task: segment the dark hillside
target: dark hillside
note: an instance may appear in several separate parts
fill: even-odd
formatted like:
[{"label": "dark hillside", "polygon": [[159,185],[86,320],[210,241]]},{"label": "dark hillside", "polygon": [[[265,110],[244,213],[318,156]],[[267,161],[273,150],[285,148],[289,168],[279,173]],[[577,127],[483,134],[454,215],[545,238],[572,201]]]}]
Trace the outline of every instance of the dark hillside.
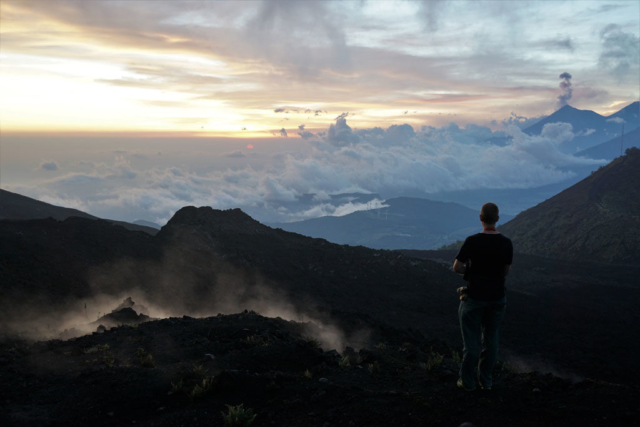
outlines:
[{"label": "dark hillside", "polygon": [[[412,325],[429,317],[429,327],[453,330],[455,314],[447,309],[447,302],[455,302],[455,278],[445,267],[433,262],[411,259],[390,251],[377,251],[361,247],[341,246],[264,226],[239,210],[217,211],[210,208],[187,207],[180,210],[156,237],[131,232],[102,221],[72,218],[59,222],[54,220],[0,221],[0,229],[3,283],[3,309],[0,319],[6,321],[35,306],[52,312],[72,304],[82,309],[80,298],[88,298],[98,293],[120,298],[126,289],[142,291],[145,300],[169,313],[211,313],[232,311],[246,303],[254,307],[273,306],[274,314],[286,311],[296,315],[320,313],[330,316],[332,311],[357,311],[370,314],[383,313],[397,324]],[[427,312],[421,302],[411,303],[411,309],[407,309],[407,301],[429,301],[433,308]],[[99,309],[92,302],[88,310],[94,316]],[[33,301],[46,302],[45,308]]]},{"label": "dark hillside", "polygon": [[151,235],[131,231],[103,220],[71,217],[63,221],[57,221],[52,218],[22,221],[0,221],[0,275],[2,282],[0,289],[0,324],[13,317],[24,318],[26,313],[33,314],[58,310],[83,298],[87,298],[100,293],[116,294],[131,287],[146,284],[145,272],[140,269],[131,269],[132,276],[128,282],[115,277],[106,284],[94,279],[93,271],[101,266],[127,259],[135,263],[144,260],[160,260],[161,252]]},{"label": "dark hillside", "polygon": [[443,323],[437,316],[445,307],[439,306],[452,297],[453,278],[447,268],[435,263],[411,259],[390,251],[379,251],[362,247],[343,246],[265,226],[239,210],[218,211],[207,207],[199,208],[187,207],[179,210],[156,237],[168,248],[180,247],[185,259],[190,260],[205,255],[204,263],[214,259],[223,260],[243,273],[245,282],[252,285],[264,281],[284,293],[299,306],[324,310],[356,310],[370,314],[393,311],[394,320],[408,326],[418,320],[424,310],[418,305],[414,309],[406,310],[407,297],[429,302],[435,308],[429,317],[433,318],[433,327]]},{"label": "dark hillside", "polygon": [[556,258],[632,265],[638,265],[640,261],[640,185],[640,149],[632,148],[627,151],[625,156],[616,159],[590,176],[548,200],[519,214],[516,218],[500,227],[500,231],[512,238],[516,247],[522,252]]},{"label": "dark hillside", "polygon": [[[64,220],[70,217],[77,217],[89,219],[99,219],[99,218],[76,209],[67,208],[53,205],[40,201],[15,193],[0,189],[0,220],[23,220],[52,218],[58,220]],[[122,221],[106,220],[107,221],[133,231],[142,231],[152,235],[156,234],[158,230],[155,228],[137,224],[133,224]]]}]

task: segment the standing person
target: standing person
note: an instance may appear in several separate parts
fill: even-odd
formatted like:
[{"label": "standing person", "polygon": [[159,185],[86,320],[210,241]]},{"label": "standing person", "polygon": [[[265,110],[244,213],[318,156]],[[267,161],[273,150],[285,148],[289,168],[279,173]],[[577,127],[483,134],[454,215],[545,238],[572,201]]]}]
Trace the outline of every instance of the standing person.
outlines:
[{"label": "standing person", "polygon": [[453,271],[463,275],[468,282],[468,287],[462,291],[458,313],[463,341],[463,360],[457,385],[468,391],[475,390],[477,381],[482,389],[489,390],[492,386],[492,371],[497,359],[499,334],[499,327],[506,309],[505,278],[511,267],[513,256],[513,248],[511,240],[497,231],[495,225],[499,219],[499,209],[495,203],[486,203],[481,207],[480,218],[483,228],[482,232],[468,237],[457,255],[453,265]]}]

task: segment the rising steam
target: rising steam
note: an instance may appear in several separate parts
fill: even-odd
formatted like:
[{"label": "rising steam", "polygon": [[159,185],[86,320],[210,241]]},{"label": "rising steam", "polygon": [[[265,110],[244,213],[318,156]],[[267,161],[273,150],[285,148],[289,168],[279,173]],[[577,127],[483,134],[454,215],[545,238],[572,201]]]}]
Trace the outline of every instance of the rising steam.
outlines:
[{"label": "rising steam", "polygon": [[[3,333],[36,340],[62,338],[66,339],[96,332],[97,325],[105,322],[103,316],[123,307],[132,307],[136,312],[147,314],[153,319],[188,316],[201,317],[238,313],[244,310],[252,310],[266,317],[275,317],[305,323],[306,335],[317,339],[325,350],[334,349],[341,351],[348,345],[357,349],[365,346],[370,337],[370,331],[361,329],[346,333],[335,319],[315,308],[315,304],[309,300],[292,302],[285,291],[279,290],[281,286],[262,277],[259,273],[238,267],[220,259],[209,259],[207,264],[195,262],[193,253],[186,257],[179,246],[168,246],[159,260],[120,259],[91,269],[88,279],[91,297],[70,297],[60,304],[37,303],[34,298],[30,304],[18,306],[11,314],[12,321],[0,325]],[[205,270],[193,268],[193,263],[210,267]],[[104,323],[107,329],[115,325]]]}]

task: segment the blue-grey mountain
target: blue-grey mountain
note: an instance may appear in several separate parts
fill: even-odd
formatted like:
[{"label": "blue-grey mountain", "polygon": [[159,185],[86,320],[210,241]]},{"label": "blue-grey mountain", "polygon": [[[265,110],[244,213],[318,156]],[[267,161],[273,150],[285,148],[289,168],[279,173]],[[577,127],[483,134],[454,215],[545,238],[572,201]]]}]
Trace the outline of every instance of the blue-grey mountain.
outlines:
[{"label": "blue-grey mountain", "polygon": [[[290,223],[278,223],[271,226],[312,237],[323,238],[334,243],[364,246],[379,249],[433,249],[465,237],[480,227],[478,216],[480,205],[475,210],[455,203],[448,203],[419,198],[399,197],[385,201],[386,207],[356,212],[340,217],[328,216]],[[510,220],[512,216],[505,214],[502,221]]]}]

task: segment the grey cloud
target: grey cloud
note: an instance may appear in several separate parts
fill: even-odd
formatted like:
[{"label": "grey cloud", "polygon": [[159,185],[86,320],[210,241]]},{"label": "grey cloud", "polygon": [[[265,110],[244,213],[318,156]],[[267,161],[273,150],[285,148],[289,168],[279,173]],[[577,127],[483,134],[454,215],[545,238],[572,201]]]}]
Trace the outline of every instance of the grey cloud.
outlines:
[{"label": "grey cloud", "polygon": [[396,140],[405,141],[410,139],[415,136],[415,132],[412,126],[405,124],[400,125],[392,125],[386,130],[385,134],[385,138],[392,140]]},{"label": "grey cloud", "polygon": [[625,32],[617,25],[613,24],[609,24],[600,33],[602,44],[602,50],[599,59],[600,66],[606,69],[618,79],[623,80],[629,75],[637,77],[640,60],[640,37],[630,32]]},{"label": "grey cloud", "polygon": [[521,129],[525,129],[528,127],[533,125],[548,116],[543,115],[535,117],[529,117],[521,116],[512,111],[509,118],[501,121],[502,126],[506,128],[511,125],[514,125]]},{"label": "grey cloud", "polygon": [[605,120],[608,122],[612,122],[620,124],[622,124],[626,123],[625,120],[619,117],[614,117],[616,118],[612,118]]},{"label": "grey cloud", "polygon": [[292,112],[296,113],[300,113],[300,109],[301,110],[299,107],[285,106],[283,107],[279,107],[274,109],[273,112],[276,113],[283,113],[288,114]]},{"label": "grey cloud", "polygon": [[305,127],[305,124],[301,124],[303,125],[299,125],[298,128],[299,130],[304,131]]},{"label": "grey cloud", "polygon": [[48,171],[54,171],[58,170],[58,166],[56,162],[54,161],[46,161],[41,163],[38,169]]},{"label": "grey cloud", "polygon": [[574,42],[571,37],[567,36],[559,36],[556,38],[547,40],[541,43],[543,47],[549,47],[556,48],[573,52],[575,51],[575,47]]},{"label": "grey cloud", "polygon": [[446,6],[446,2],[443,0],[424,0],[420,2],[420,16],[423,18],[426,30],[430,32],[435,32],[438,28],[439,18],[443,8]]},{"label": "grey cloud", "polygon": [[229,153],[224,154],[225,157],[232,158],[243,158],[247,156],[240,151],[234,151]]},{"label": "grey cloud", "polygon": [[309,139],[314,138],[317,136],[311,132],[307,131],[301,131],[303,132],[298,132],[298,135],[303,139]]},{"label": "grey cloud", "polygon": [[336,146],[343,146],[354,143],[359,141],[359,136],[353,133],[351,127],[347,123],[345,118],[348,113],[344,113],[336,118],[336,124],[331,124],[327,132],[325,139],[329,144]]},{"label": "grey cloud", "polygon": [[288,137],[287,130],[286,132],[285,128],[283,128],[278,132],[280,132],[280,136],[284,137]]},{"label": "grey cloud", "polygon": [[[266,59],[275,64],[284,65],[299,78],[312,78],[322,69],[328,66],[332,68],[342,70],[348,68],[351,62],[349,50],[339,16],[332,12],[327,2],[303,2],[268,0],[261,3],[254,17],[246,23],[245,33],[249,41],[252,56]],[[309,44],[301,41],[311,39],[321,43],[314,51],[314,55],[309,55]]]},{"label": "grey cloud", "polygon": [[487,127],[470,124],[463,128],[452,122],[439,128],[431,126],[423,126],[420,131],[420,138],[432,142],[440,142],[445,141],[461,145],[480,144],[492,137],[504,137],[507,135],[503,132],[494,132]]}]

